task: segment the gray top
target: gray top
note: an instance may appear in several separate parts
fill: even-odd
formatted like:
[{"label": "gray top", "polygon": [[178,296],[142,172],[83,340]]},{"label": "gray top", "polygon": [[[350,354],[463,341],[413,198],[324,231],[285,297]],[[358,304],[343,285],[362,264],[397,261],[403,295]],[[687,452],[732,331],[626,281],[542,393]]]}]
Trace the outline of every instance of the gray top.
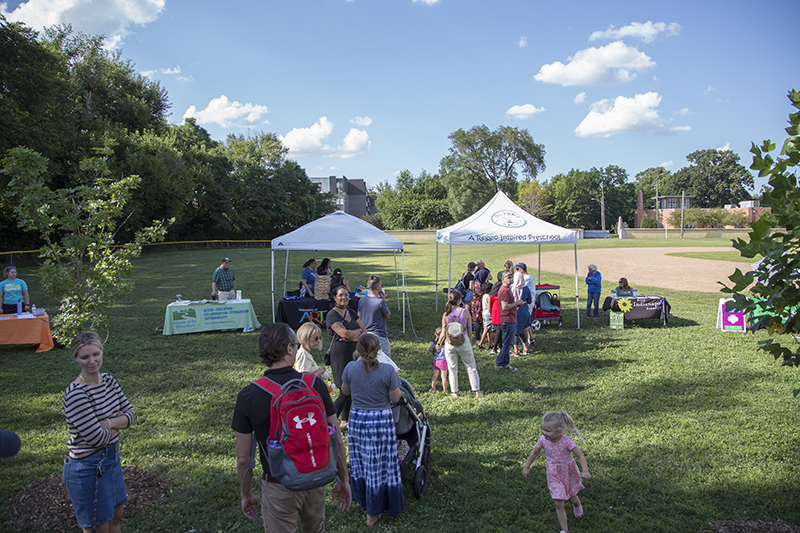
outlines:
[{"label": "gray top", "polygon": [[358,311],[361,319],[367,331],[373,333],[378,336],[388,338],[388,334],[385,316],[390,312],[385,300],[378,297],[367,296],[360,298],[358,305]]},{"label": "gray top", "polygon": [[349,384],[351,389],[352,407],[363,410],[376,410],[391,409],[391,404],[388,396],[389,391],[399,388],[399,379],[395,371],[390,365],[381,363],[379,369],[370,371],[367,378],[364,372],[361,360],[348,363],[342,375],[342,382]]}]

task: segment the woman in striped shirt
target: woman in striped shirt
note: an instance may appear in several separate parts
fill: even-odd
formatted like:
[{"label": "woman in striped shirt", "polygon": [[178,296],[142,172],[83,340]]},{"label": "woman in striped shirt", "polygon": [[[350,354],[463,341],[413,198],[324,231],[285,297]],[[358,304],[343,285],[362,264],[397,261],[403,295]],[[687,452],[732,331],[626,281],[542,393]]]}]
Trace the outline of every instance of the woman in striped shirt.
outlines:
[{"label": "woman in striped shirt", "polygon": [[119,532],[124,506],[127,500],[118,450],[119,430],[129,428],[135,418],[135,411],[112,376],[106,373],[99,373],[103,360],[103,347],[99,336],[93,332],[84,332],[77,335],[71,343],[71,353],[81,370],[79,375],[65,390],[64,409],[70,437],[67,445],[69,453],[63,468],[63,483],[68,489],[79,526],[84,532],[111,533]]}]

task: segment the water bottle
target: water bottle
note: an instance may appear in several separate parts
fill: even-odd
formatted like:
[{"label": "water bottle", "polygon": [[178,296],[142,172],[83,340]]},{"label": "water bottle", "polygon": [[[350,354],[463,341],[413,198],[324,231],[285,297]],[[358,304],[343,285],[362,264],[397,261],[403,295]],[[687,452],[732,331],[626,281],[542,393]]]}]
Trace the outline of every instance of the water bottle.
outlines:
[{"label": "water bottle", "polygon": [[32,315],[36,316],[36,308],[35,304],[32,304],[31,307],[31,311]]},{"label": "water bottle", "polygon": [[16,311],[18,315],[22,313],[22,301],[18,301],[17,304],[17,311]]}]

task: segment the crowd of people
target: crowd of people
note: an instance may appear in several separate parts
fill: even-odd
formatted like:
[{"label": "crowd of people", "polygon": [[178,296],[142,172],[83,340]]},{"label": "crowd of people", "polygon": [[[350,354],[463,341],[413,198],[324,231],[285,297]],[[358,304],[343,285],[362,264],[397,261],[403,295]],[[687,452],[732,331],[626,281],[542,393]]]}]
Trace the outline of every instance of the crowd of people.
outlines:
[{"label": "crowd of people", "polygon": [[[357,312],[348,306],[351,295],[345,280],[331,290],[332,308],[324,318],[329,342],[324,364],[318,364],[311,351],[322,351],[325,345],[321,326],[307,321],[296,331],[280,321],[263,327],[258,339],[258,354],[266,369],[262,376],[280,389],[271,390],[254,381],[241,389],[237,397],[231,426],[235,434],[237,473],[243,514],[252,521],[262,520],[266,532],[294,532],[299,524],[303,532],[324,531],[325,503],[328,482],[302,489],[288,488],[283,465],[275,462],[274,448],[278,447],[273,403],[302,381],[320,399],[320,413],[329,426],[332,468],[336,468],[333,496],[338,510],[347,511],[353,501],[365,511],[367,527],[376,525],[385,512],[395,516],[405,509],[392,406],[402,401],[397,365],[392,361],[387,324],[390,314],[380,277],[372,275],[367,279],[368,294],[360,298]],[[135,410],[112,375],[101,373],[104,352],[102,341],[94,332],[77,334],[71,345],[72,356],[81,371],[64,392],[64,410],[69,431],[68,455],[63,468],[63,482],[69,491],[79,526],[85,531],[118,532],[127,497],[119,454],[119,433],[135,422]],[[483,396],[473,346],[491,350],[497,369],[514,371],[509,357],[526,355],[533,342],[530,320],[535,283],[525,264],[507,262],[492,285],[492,277],[482,260],[469,264],[460,282],[470,301],[458,290],[450,290],[442,319],[428,350],[435,366],[430,388],[435,391],[440,372],[443,391],[459,396],[458,361],[465,366],[472,395]],[[576,431],[573,420],[564,411],[544,415],[542,433],[521,473],[527,478],[532,463],[544,449],[548,484],[562,530],[568,531],[564,503],[571,502],[576,518],[584,514],[578,494],[589,475],[585,457],[565,432]],[[235,278],[226,257],[213,275],[212,292],[219,297],[232,290]],[[303,286],[309,294],[315,294],[316,262],[313,258],[304,264]],[[258,497],[252,491],[252,479],[256,452],[263,468]],[[587,284],[601,281],[596,266],[590,265]],[[335,276],[327,258],[319,268]],[[313,412],[306,418],[294,417],[299,427],[306,420],[314,421]],[[347,447],[342,436],[347,431]]]}]

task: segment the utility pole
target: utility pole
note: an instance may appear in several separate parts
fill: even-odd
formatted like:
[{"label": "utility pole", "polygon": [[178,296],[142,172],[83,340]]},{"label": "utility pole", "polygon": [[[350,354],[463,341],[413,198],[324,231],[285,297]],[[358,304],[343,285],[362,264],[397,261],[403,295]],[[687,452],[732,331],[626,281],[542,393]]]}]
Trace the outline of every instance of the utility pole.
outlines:
[{"label": "utility pole", "polygon": [[604,186],[603,182],[600,183],[601,189],[601,228],[604,232],[606,229],[605,219],[604,196]]}]

